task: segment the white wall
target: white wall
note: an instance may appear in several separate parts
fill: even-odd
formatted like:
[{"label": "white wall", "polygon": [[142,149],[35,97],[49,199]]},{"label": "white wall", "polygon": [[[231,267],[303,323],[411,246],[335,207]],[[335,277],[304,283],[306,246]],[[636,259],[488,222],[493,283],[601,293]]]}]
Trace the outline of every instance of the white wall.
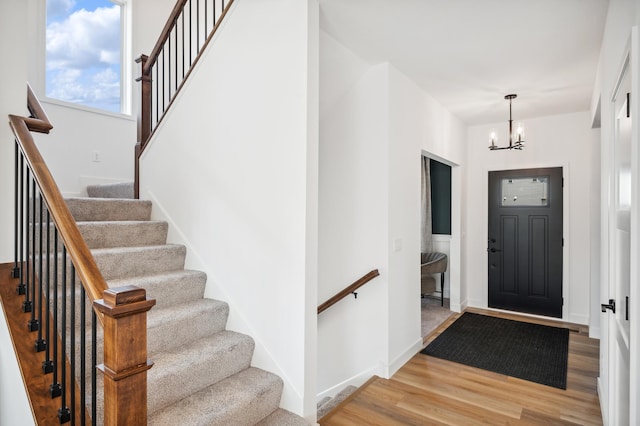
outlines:
[{"label": "white wall", "polygon": [[[86,186],[93,184],[133,181],[134,149],[136,141],[136,122],[134,117],[122,115],[111,115],[85,110],[44,101],[42,105],[54,127],[48,135],[34,134],[37,145],[63,195],[68,196],[86,196]],[[98,155],[98,161],[94,161],[94,155]]]},{"label": "white wall", "polygon": [[169,240],[185,243],[188,247],[187,266],[204,270],[208,276],[206,295],[227,301],[230,305],[228,328],[249,334],[257,341],[253,364],[279,374],[286,383],[281,406],[315,421],[315,395],[307,395],[307,385],[315,386],[315,355],[306,356],[305,351],[315,352],[316,332],[313,306],[317,306],[315,274],[317,264],[314,235],[317,227],[313,206],[317,199],[317,176],[308,165],[317,163],[317,135],[313,134],[317,119],[317,70],[309,70],[309,63],[317,62],[317,23],[314,36],[313,21],[317,19],[317,3],[294,0],[243,0],[235,3],[213,43],[203,57],[141,158],[141,195],[154,201],[154,217],[164,217],[171,222]]},{"label": "white wall", "polygon": [[[148,55],[150,54],[172,10],[176,3],[174,0],[129,0],[132,8],[133,27],[132,54],[134,59],[143,54]],[[134,75],[138,76],[139,70],[135,67]]]},{"label": "white wall", "polygon": [[[473,208],[475,213],[467,216],[466,272],[469,276],[468,282],[469,302],[471,306],[485,308],[488,302],[487,283],[487,181],[488,171],[544,167],[562,167],[565,179],[564,194],[564,245],[563,291],[565,303],[563,310],[563,319],[574,323],[589,324],[590,312],[590,285],[598,285],[589,268],[592,228],[591,215],[598,214],[595,210],[593,180],[592,156],[596,154],[598,132],[591,129],[590,113],[586,112],[521,120],[526,126],[526,147],[521,151],[492,151],[488,150],[490,130],[496,129],[503,144],[508,143],[506,116],[504,122],[471,127],[469,131],[468,144],[467,195],[465,204],[469,209]],[[517,103],[514,110],[517,116]]]},{"label": "white wall", "polygon": [[361,384],[373,374],[382,374],[378,369],[387,360],[388,312],[387,302],[388,284],[388,153],[387,102],[388,72],[385,65],[371,67],[325,33],[321,32],[320,54],[321,72],[320,76],[321,100],[319,179],[319,256],[318,301],[323,302],[371,270],[378,269],[381,275],[358,290],[358,299],[349,296],[318,316],[318,393],[333,395],[350,383]]},{"label": "white wall", "polygon": [[[2,32],[0,39],[0,53],[5,60],[0,68],[0,123],[0,196],[6,202],[0,203],[0,262],[8,262],[13,260],[13,204],[8,200],[13,200],[14,140],[13,135],[8,125],[8,114],[26,114],[26,94],[27,44],[21,36],[27,26],[27,5],[21,0],[0,1],[0,28]],[[22,381],[3,311],[0,307],[0,425],[21,424],[34,424],[33,418]]]},{"label": "white wall", "polygon": [[[420,158],[425,151],[449,163],[462,164],[466,128],[409,79],[389,64],[369,65],[327,34],[321,32],[321,73],[319,269],[318,300],[324,301],[371,269],[378,268],[381,275],[359,290],[357,300],[349,296],[320,315],[318,321],[318,397],[334,394],[348,384],[359,384],[374,374],[389,377],[420,348],[422,340],[420,333],[419,258]],[[457,187],[455,237],[459,254],[461,189]],[[458,254],[456,277],[459,297],[460,258]]]},{"label": "white wall", "polygon": [[[387,375],[391,375],[422,347],[420,324],[420,207],[421,157],[425,152],[450,164],[462,164],[466,127],[412,81],[393,66],[389,66],[389,138],[388,145],[389,177],[388,196],[389,222],[389,286],[388,293],[389,315],[389,354]],[[455,294],[459,294],[460,282],[455,275],[459,273],[460,257],[455,243],[448,275],[453,276]],[[459,209],[452,211],[452,240],[459,241],[460,231]],[[453,181],[452,195],[457,204],[461,198],[461,192],[457,185],[459,181]],[[452,300],[452,306],[457,304],[459,300]],[[454,167],[457,176],[459,167]],[[402,246],[398,250],[398,240]]]}]

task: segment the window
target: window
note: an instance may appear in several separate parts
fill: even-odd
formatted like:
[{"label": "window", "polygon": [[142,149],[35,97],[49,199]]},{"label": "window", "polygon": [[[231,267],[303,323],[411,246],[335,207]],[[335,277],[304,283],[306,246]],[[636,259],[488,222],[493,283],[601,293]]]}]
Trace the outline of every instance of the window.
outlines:
[{"label": "window", "polygon": [[124,47],[123,3],[107,0],[47,0],[46,23],[46,52],[45,93],[47,97],[54,99],[117,113],[126,112],[128,102],[124,100],[126,91],[123,86],[123,63],[128,63],[124,58]]},{"label": "window", "polygon": [[439,162],[433,159],[430,159],[431,194],[432,208],[432,234],[451,235],[451,167],[445,164]]},{"label": "window", "polygon": [[501,202],[502,206],[548,206],[548,177],[526,177],[524,178],[506,178],[501,180],[501,193],[502,197]]}]

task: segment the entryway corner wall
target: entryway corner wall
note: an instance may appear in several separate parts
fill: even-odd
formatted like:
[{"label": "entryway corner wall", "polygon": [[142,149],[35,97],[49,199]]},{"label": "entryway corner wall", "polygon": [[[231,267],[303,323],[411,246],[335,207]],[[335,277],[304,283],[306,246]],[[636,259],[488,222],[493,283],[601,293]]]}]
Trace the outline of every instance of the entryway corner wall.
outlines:
[{"label": "entryway corner wall", "polygon": [[565,249],[567,270],[564,282],[566,289],[564,320],[581,324],[590,324],[590,287],[597,284],[598,279],[588,267],[591,257],[590,249],[592,236],[597,230],[590,216],[599,215],[594,198],[598,195],[597,186],[592,177],[594,170],[592,158],[597,155],[597,132],[592,130],[590,113],[585,111],[568,114],[526,119],[527,127],[527,145],[523,151],[490,151],[487,147],[491,129],[505,126],[505,122],[469,127],[468,137],[465,206],[474,212],[466,215],[465,227],[467,231],[463,257],[465,263],[463,268],[468,278],[469,306],[487,308],[487,224],[486,220],[487,172],[491,170],[507,170],[553,166],[562,166],[565,170],[565,214],[569,215],[565,232]]}]

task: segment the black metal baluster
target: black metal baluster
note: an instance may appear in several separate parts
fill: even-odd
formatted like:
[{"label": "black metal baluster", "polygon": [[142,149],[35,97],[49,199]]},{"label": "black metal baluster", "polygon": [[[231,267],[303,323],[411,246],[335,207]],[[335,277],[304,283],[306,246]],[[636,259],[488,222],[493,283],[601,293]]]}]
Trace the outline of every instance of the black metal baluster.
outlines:
[{"label": "black metal baluster", "polygon": [[175,29],[174,30],[174,34],[175,54],[174,68],[175,82],[175,86],[176,92],[178,89],[178,19],[176,16],[176,20],[174,22]]},{"label": "black metal baluster", "polygon": [[66,246],[63,246],[62,261],[62,273],[61,277],[62,281],[62,298],[61,302],[62,306],[61,339],[61,351],[60,364],[62,388],[61,397],[61,407],[58,411],[58,418],[61,424],[71,421],[71,415],[70,410],[66,404],[67,386],[66,361],[66,334],[67,314],[66,303],[67,281],[66,274],[67,270],[66,266],[67,258]]},{"label": "black metal baluster", "polygon": [[70,380],[69,384],[71,413],[71,424],[74,425],[76,418],[75,376],[76,368],[76,323],[75,312],[76,304],[76,282],[75,278],[76,274],[75,265],[71,262],[70,289],[71,292],[70,297],[70,348],[69,352],[70,364],[70,375],[69,373]]},{"label": "black metal baluster", "polygon": [[18,255],[18,251],[19,243],[18,245],[19,233],[18,227],[19,221],[19,203],[18,205],[19,197],[19,150],[18,143],[16,140],[15,149],[15,170],[14,177],[15,175],[14,184],[14,267],[12,271],[12,278],[19,278],[20,274],[20,269],[18,265],[19,256]]},{"label": "black metal baluster", "polygon": [[25,210],[24,205],[25,201],[24,190],[24,156],[21,152],[20,159],[20,223],[19,227],[20,251],[20,272],[19,276],[20,280],[16,290],[19,295],[24,295],[26,291],[26,285],[24,280],[25,276],[25,261],[24,242]]},{"label": "black metal baluster", "polygon": [[171,48],[171,35],[169,34],[167,38],[168,44],[168,67],[167,65],[168,73],[168,96],[169,102],[171,102],[172,96],[171,85],[172,81],[171,74],[171,65],[172,61]]},{"label": "black metal baluster", "polygon": [[51,231],[50,226],[51,219],[49,210],[47,208],[46,216],[47,220],[46,225],[46,276],[45,280],[46,284],[46,297],[45,301],[46,305],[45,314],[45,334],[47,341],[45,345],[45,359],[42,364],[43,373],[48,374],[53,372],[54,365],[50,355],[50,345],[51,339],[56,340],[56,335],[50,335],[51,297],[51,290],[50,286],[51,282],[51,258],[50,235]]},{"label": "black metal baluster", "polygon": [[86,326],[86,301],[85,303],[86,293],[83,285],[80,285],[80,403],[79,405],[80,409],[78,414],[80,418],[80,422],[81,426],[85,426],[86,422],[86,417],[84,414],[84,409],[86,405]]},{"label": "black metal baluster", "polygon": [[184,81],[185,73],[185,22],[184,17],[185,13],[183,8],[181,15],[182,25],[182,74],[182,78]]},{"label": "black metal baluster", "polygon": [[156,117],[154,121],[154,126],[153,126],[155,129],[155,124],[157,124],[159,120],[159,99],[160,101],[159,92],[159,68],[158,59],[156,59],[156,62],[154,66],[156,73],[156,77],[154,81],[151,83],[155,82],[156,92],[156,98],[155,102],[156,110]]},{"label": "black metal baluster", "polygon": [[46,341],[43,337],[41,323],[42,325],[43,301],[43,217],[44,219],[43,210],[43,199],[42,194],[40,194],[39,201],[39,206],[38,235],[39,239],[38,244],[39,248],[38,271],[38,306],[39,308],[37,312],[38,332],[38,337],[35,343],[35,348],[36,352],[41,352],[45,350],[46,345]]},{"label": "black metal baluster", "polygon": [[164,115],[165,109],[165,102],[166,84],[165,79],[166,81],[165,62],[165,50],[163,46],[162,51],[162,77],[163,75],[162,82],[162,111]]},{"label": "black metal baluster", "polygon": [[217,25],[216,12],[216,6],[217,0],[213,0],[213,21],[214,29]]},{"label": "black metal baluster", "polygon": [[196,36],[197,46],[197,54],[199,54],[200,50],[200,12],[200,1],[196,0],[196,32],[197,38]]},{"label": "black metal baluster", "polygon": [[92,330],[92,356],[91,363],[92,369],[91,373],[92,389],[92,416],[92,425],[95,426],[97,423],[97,368],[96,370],[97,362],[97,318],[94,308],[91,309],[92,315],[91,314],[92,322],[91,326]]},{"label": "black metal baluster", "polygon": [[30,319],[28,323],[28,328],[30,332],[37,331],[39,326],[35,315],[38,308],[36,301],[37,301],[36,288],[36,213],[36,200],[37,196],[36,191],[36,183],[33,176],[31,179],[31,191],[33,198],[33,210],[31,224],[31,234],[32,238],[31,245],[32,249],[31,258],[31,265],[32,267],[30,288],[31,286],[31,296],[32,306]]},{"label": "black metal baluster", "polygon": [[58,379],[58,370],[60,365],[65,362],[60,363],[60,358],[58,352],[58,338],[57,340],[58,332],[58,264],[60,260],[58,258],[58,232],[56,227],[54,225],[54,269],[53,274],[54,278],[53,301],[53,334],[52,332],[53,340],[53,376],[49,391],[51,398],[60,397],[62,389]]},{"label": "black metal baluster", "polygon": [[26,273],[24,285],[25,285],[25,300],[22,307],[23,312],[29,312],[32,310],[32,306],[30,298],[30,291],[29,287],[30,281],[30,239],[29,224],[31,219],[30,216],[30,170],[28,166],[26,168],[26,192],[25,203],[26,207],[25,226],[26,236],[25,240],[26,244],[25,261],[25,269]]}]

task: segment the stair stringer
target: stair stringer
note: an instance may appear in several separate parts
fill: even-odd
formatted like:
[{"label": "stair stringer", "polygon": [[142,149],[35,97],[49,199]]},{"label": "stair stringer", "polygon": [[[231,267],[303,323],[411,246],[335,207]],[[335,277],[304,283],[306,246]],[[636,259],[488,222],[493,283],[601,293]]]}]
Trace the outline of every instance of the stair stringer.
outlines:
[{"label": "stair stringer", "polygon": [[277,375],[283,380],[284,384],[280,406],[282,408],[302,416],[302,406],[303,396],[293,384],[285,371],[275,360],[258,333],[239,308],[239,304],[234,299],[224,288],[211,269],[177,224],[171,217],[152,191],[146,191],[141,195],[141,199],[146,199],[152,202],[151,220],[166,221],[169,225],[167,240],[167,244],[180,244],[186,247],[185,269],[199,270],[205,273],[207,277],[204,296],[208,298],[225,301],[229,306],[229,312],[227,320],[226,329],[232,331],[251,336],[255,344],[251,366],[265,370]]}]

